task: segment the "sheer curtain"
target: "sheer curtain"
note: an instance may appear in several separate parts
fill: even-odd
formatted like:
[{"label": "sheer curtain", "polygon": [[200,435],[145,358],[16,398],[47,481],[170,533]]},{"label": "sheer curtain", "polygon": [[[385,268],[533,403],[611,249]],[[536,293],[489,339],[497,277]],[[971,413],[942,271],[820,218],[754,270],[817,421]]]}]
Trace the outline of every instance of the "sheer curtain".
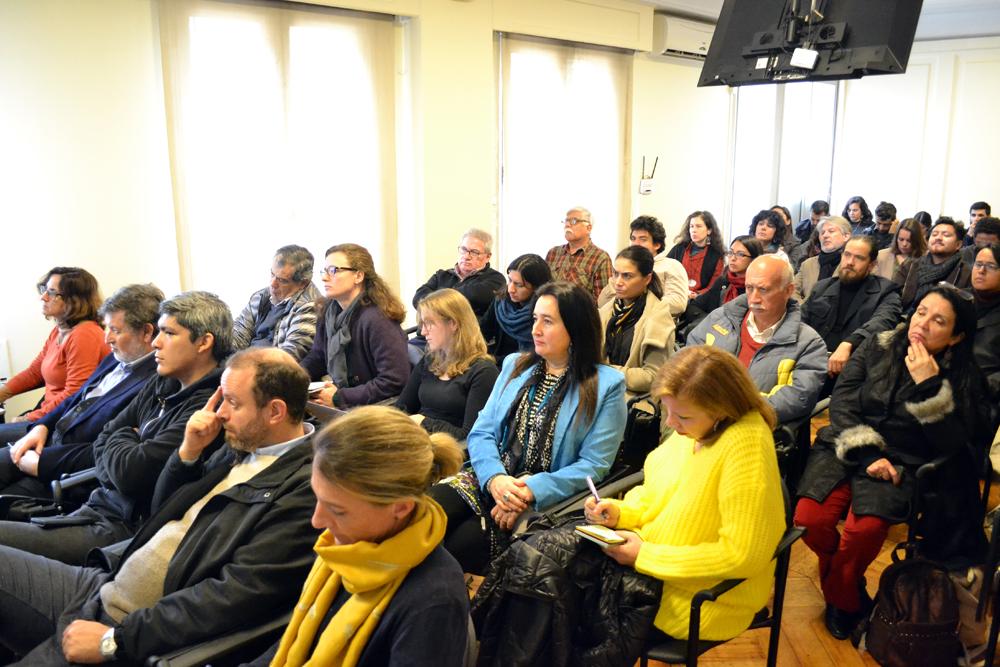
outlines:
[{"label": "sheer curtain", "polygon": [[624,220],[628,213],[628,198],[625,194],[627,143],[627,115],[631,58],[623,53],[597,47],[561,44],[527,37],[502,35],[498,38],[501,94],[500,247],[502,270],[511,259],[528,251],[542,255],[553,245],[564,243],[562,219],[567,210],[580,204],[593,214],[593,241],[614,256],[623,237]]},{"label": "sheer curtain", "polygon": [[183,287],[215,291],[234,308],[242,307],[251,292],[267,284],[273,250],[290,242],[310,248],[321,268],[325,249],[334,243],[357,242],[371,250],[379,271],[392,284],[398,284],[397,266],[394,140],[394,35],[392,17],[278,3],[242,3],[213,0],[172,0],[159,4],[162,52]]}]

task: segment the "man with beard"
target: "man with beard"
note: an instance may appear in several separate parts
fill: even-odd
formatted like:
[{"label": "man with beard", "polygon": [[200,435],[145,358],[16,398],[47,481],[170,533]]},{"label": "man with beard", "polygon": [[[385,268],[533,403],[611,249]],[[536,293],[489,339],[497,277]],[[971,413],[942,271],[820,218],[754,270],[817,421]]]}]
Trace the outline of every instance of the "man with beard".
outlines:
[{"label": "man with beard", "polygon": [[965,230],[962,224],[949,217],[941,217],[932,226],[928,244],[928,254],[916,260],[912,260],[901,265],[893,280],[902,287],[901,298],[904,315],[908,313],[922,298],[931,287],[942,281],[949,283],[961,289],[967,289],[971,283],[972,267],[962,260],[961,250],[965,235]]},{"label": "man with beard", "polygon": [[277,347],[284,350],[299,360],[311,349],[316,331],[316,302],[322,297],[312,281],[314,257],[306,248],[294,244],[278,248],[272,262],[269,285],[253,294],[233,325],[233,348],[238,350],[254,347]]},{"label": "man with beard", "polygon": [[[293,605],[313,560],[312,547],[318,532],[309,525],[314,499],[310,485],[312,427],[303,421],[309,378],[290,355],[277,349],[253,349],[234,354],[221,378],[221,386],[187,422],[182,444],[171,456],[156,484],[153,515],[133,539],[102,550],[99,567],[73,566],[6,547],[0,547],[0,643],[23,658],[21,665],[58,665],[112,661],[135,664],[147,658],[266,621]],[[206,459],[205,453],[222,431],[228,444]]]},{"label": "man with beard", "polygon": [[780,424],[792,424],[808,417],[816,403],[827,371],[827,351],[822,339],[812,328],[801,321],[799,305],[792,297],[794,289],[791,267],[786,260],[767,254],[755,258],[746,271],[746,293],[712,311],[687,337],[688,346],[704,344],[717,346],[735,355],[748,370],[755,384],[775,410]]},{"label": "man with beard", "polygon": [[798,273],[795,277],[795,296],[800,302],[808,298],[814,286],[819,281],[833,276],[839,265],[843,248],[845,244],[851,235],[851,226],[847,219],[839,216],[833,216],[821,220],[818,226],[820,252],[816,256],[803,260]]},{"label": "man with beard", "polygon": [[880,250],[889,247],[892,243],[895,226],[898,224],[896,207],[892,203],[886,202],[882,202],[875,208],[875,226],[871,235],[875,239],[877,249]]},{"label": "man with beard", "polygon": [[802,321],[815,329],[823,339],[830,354],[827,364],[828,380],[820,397],[830,394],[835,381],[852,353],[867,337],[892,328],[899,322],[901,311],[898,285],[873,273],[877,252],[877,246],[873,237],[856,235],[850,239],[843,249],[840,265],[836,276],[818,282],[802,307]]}]

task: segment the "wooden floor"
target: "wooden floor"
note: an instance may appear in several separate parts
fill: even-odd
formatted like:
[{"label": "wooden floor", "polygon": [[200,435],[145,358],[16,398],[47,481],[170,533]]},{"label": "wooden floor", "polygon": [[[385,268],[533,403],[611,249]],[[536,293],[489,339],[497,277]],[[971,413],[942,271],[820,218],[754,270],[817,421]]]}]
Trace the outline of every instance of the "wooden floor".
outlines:
[{"label": "wooden floor", "polygon": [[[847,667],[868,666],[877,667],[878,663],[867,654],[854,648],[849,640],[836,640],[825,630],[823,616],[825,605],[818,577],[817,557],[800,541],[793,545],[789,568],[777,664],[782,667]],[[704,654],[699,660],[699,664],[732,667],[758,667],[766,664],[769,628],[745,632],[734,639]],[[879,556],[866,573],[868,593],[874,598],[882,571],[891,563],[891,550],[905,538],[905,526],[893,526]],[[1000,505],[1000,484],[992,484],[989,507]],[[829,423],[825,413],[812,421],[813,440],[817,429]],[[482,580],[476,576],[471,586],[472,593]],[[650,666],[664,664],[650,660]],[[993,664],[1000,665],[1000,657]]]}]

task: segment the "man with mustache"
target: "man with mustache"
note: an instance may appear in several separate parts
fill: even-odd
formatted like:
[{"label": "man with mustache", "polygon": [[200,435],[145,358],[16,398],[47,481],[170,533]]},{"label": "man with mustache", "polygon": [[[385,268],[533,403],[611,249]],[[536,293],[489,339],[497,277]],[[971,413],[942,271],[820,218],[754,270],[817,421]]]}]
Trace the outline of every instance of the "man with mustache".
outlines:
[{"label": "man with mustache", "polygon": [[815,329],[823,339],[830,354],[827,364],[828,379],[820,396],[830,395],[836,379],[853,351],[869,336],[893,328],[900,320],[900,308],[899,285],[873,274],[878,247],[874,236],[853,236],[844,247],[837,275],[818,282],[802,308],[802,321]]},{"label": "man with mustache", "polygon": [[944,281],[962,289],[968,289],[971,283],[972,267],[964,261],[960,252],[966,235],[964,226],[950,217],[941,217],[932,226],[928,242],[928,253],[919,259],[907,262],[900,266],[894,278],[895,282],[901,286],[901,303],[905,316],[935,284]]},{"label": "man with mustache", "polygon": [[312,282],[314,257],[306,248],[296,245],[288,245],[278,249],[273,259],[268,286],[254,293],[234,323],[233,334],[233,347],[237,350],[253,347],[277,347],[284,350],[299,361],[311,349],[316,331],[316,304],[321,298],[321,294]]},{"label": "man with mustache", "polygon": [[772,255],[761,255],[752,262],[746,271],[746,293],[710,313],[688,336],[687,345],[713,344],[736,355],[747,369],[758,388],[775,410],[780,423],[791,424],[808,417],[816,403],[827,372],[827,350],[822,338],[809,326],[802,322],[799,305],[792,297],[795,289],[791,267],[788,262]]}]

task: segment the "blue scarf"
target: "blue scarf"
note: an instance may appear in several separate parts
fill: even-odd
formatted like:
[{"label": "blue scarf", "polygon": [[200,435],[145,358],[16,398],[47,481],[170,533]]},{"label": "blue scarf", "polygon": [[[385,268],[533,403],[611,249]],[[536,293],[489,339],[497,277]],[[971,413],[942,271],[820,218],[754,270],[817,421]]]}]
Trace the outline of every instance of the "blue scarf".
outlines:
[{"label": "blue scarf", "polygon": [[531,331],[533,321],[532,317],[535,300],[533,297],[528,303],[519,306],[508,298],[499,299],[496,305],[497,320],[504,333],[517,341],[521,349],[531,346],[533,342]]}]

